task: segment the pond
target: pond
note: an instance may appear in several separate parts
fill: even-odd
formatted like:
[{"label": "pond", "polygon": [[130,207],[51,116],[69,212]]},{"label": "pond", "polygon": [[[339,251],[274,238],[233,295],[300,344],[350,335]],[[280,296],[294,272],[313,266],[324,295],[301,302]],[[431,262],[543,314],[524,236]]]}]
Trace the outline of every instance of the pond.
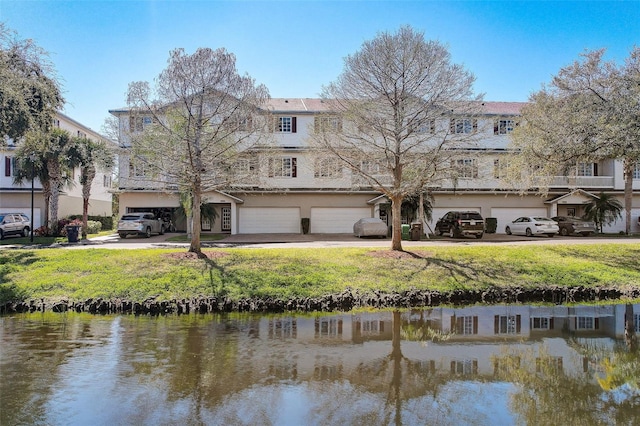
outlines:
[{"label": "pond", "polygon": [[278,315],[261,316],[248,314],[143,316],[123,315],[103,316],[69,313],[19,314],[0,318],[0,425],[31,424],[54,425],[172,424],[191,425],[388,425],[637,424],[640,419],[640,353],[637,342],[640,325],[640,305],[597,306],[532,306],[514,305],[430,308],[421,310],[352,312],[336,314]]}]

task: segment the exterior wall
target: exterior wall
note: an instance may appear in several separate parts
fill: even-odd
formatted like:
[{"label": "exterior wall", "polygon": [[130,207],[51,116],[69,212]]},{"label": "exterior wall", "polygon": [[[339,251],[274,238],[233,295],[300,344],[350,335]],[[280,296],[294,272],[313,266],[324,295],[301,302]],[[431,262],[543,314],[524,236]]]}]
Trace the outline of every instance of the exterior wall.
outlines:
[{"label": "exterior wall", "polygon": [[[30,192],[18,192],[4,193],[0,192],[0,211],[5,212],[19,212],[25,214],[31,218],[31,193]],[[44,225],[44,218],[45,204],[41,193],[37,192],[34,192],[34,214],[32,220],[34,225],[34,229]]]}]

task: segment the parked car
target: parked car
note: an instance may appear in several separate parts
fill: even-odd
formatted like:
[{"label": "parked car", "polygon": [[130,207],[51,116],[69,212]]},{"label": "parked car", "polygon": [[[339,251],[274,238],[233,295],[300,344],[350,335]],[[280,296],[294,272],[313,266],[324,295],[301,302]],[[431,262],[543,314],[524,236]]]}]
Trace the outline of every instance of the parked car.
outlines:
[{"label": "parked car", "polygon": [[446,233],[447,233],[451,238],[472,235],[479,239],[483,237],[485,226],[484,220],[480,213],[476,211],[450,211],[437,221],[435,228],[435,232],[441,236]]},{"label": "parked car", "polygon": [[355,236],[360,238],[362,237],[375,236],[385,238],[388,232],[388,228],[385,222],[380,219],[376,218],[362,218],[355,223],[353,227],[353,231]]},{"label": "parked car", "polygon": [[160,218],[155,217],[154,213],[148,212],[137,212],[123,215],[118,222],[117,229],[120,238],[126,238],[127,235],[141,235],[148,238],[153,234],[163,235],[165,232],[165,222]]},{"label": "parked car", "polygon": [[589,236],[596,232],[595,223],[590,221],[586,221],[575,217],[556,216],[551,219],[558,223],[560,236],[561,235],[565,236],[570,235],[574,235]]},{"label": "parked car", "polygon": [[9,235],[16,235],[25,237],[29,236],[31,228],[31,223],[29,217],[22,213],[0,213],[0,240]]},{"label": "parked car", "polygon": [[546,235],[551,238],[559,232],[559,226],[554,220],[544,217],[520,217],[509,223],[505,228],[506,234],[511,235],[513,234],[530,236],[537,235]]}]

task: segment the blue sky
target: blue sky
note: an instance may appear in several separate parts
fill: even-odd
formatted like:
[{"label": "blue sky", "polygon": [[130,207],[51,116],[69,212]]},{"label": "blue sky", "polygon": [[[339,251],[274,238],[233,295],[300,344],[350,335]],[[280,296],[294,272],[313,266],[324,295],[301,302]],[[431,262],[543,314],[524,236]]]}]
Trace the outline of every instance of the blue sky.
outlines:
[{"label": "blue sky", "polygon": [[164,69],[170,50],[181,47],[191,54],[197,47],[224,48],[236,55],[238,71],[248,74],[268,87],[272,97],[317,97],[323,86],[335,80],[342,70],[344,57],[357,51],[365,40],[373,39],[379,31],[394,31],[405,24],[425,33],[425,38],[439,41],[448,46],[454,62],[462,64],[477,77],[475,89],[491,101],[525,101],[564,66],[574,62],[585,49],[608,48],[607,58],[622,63],[634,45],[640,45],[640,0],[628,1],[359,1],[186,1],[0,0],[0,20],[24,38],[31,38],[48,51],[63,83],[67,103],[64,113],[99,132],[109,110],[124,106],[128,84],[133,81],[151,81]]}]

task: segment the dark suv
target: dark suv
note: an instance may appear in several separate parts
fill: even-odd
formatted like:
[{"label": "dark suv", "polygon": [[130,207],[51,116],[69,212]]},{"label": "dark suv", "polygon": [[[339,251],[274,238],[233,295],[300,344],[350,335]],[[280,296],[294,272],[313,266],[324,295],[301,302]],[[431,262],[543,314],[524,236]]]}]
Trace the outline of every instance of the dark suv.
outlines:
[{"label": "dark suv", "polygon": [[435,232],[440,235],[447,233],[450,237],[455,238],[464,236],[473,235],[478,239],[482,238],[484,231],[484,220],[478,211],[450,211],[437,221],[435,228]]}]

